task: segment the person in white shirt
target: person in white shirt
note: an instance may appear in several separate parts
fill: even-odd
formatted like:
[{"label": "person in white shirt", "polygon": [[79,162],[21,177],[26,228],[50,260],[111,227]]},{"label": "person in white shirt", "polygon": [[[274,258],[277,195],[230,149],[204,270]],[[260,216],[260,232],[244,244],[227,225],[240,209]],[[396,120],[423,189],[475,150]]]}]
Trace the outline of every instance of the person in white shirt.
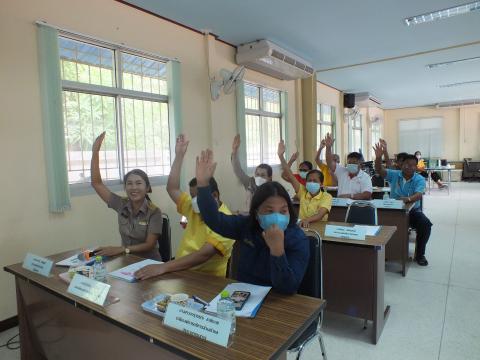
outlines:
[{"label": "person in white shirt", "polygon": [[342,198],[349,198],[355,200],[367,200],[371,199],[372,193],[372,184],[370,176],[360,168],[363,156],[357,152],[353,152],[348,155],[346,167],[340,165],[333,161],[332,149],[333,139],[328,132],[325,139],[326,149],[326,162],[330,168],[330,171],[337,177],[338,183],[337,197]]}]

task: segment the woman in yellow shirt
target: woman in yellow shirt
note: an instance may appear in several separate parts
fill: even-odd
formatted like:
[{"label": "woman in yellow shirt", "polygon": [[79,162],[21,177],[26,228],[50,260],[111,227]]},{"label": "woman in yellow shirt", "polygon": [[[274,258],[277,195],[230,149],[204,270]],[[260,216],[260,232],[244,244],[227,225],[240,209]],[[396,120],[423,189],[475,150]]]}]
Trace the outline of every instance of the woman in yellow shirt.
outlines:
[{"label": "woman in yellow shirt", "polygon": [[[420,150],[415,152],[415,157],[416,157],[418,161],[417,166],[417,172],[421,175],[428,180],[428,174],[425,170],[426,166],[424,158],[423,160]],[[447,188],[447,185],[442,183],[440,175],[438,172],[431,172],[431,179],[438,185],[439,189],[443,189]]]},{"label": "woman in yellow shirt", "polygon": [[278,146],[278,155],[281,162],[284,174],[293,187],[299,199],[300,203],[299,217],[301,227],[309,227],[310,223],[318,221],[327,221],[329,212],[332,204],[332,196],[326,192],[322,191],[322,187],[324,178],[322,172],[318,170],[312,170],[308,172],[305,186],[298,182],[287,163],[284,156],[285,150],[285,145],[282,139]]}]

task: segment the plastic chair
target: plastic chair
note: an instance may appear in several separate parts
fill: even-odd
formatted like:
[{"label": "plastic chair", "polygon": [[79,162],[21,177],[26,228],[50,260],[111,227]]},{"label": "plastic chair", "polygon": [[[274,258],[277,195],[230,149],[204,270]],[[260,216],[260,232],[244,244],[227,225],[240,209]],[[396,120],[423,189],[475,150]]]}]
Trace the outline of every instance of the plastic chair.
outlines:
[{"label": "plastic chair", "polygon": [[[310,259],[303,279],[298,291],[299,294],[312,297],[319,298],[323,298],[323,272],[322,249],[322,241],[320,235],[315,230],[305,229],[304,230],[310,242]],[[310,325],[290,347],[288,351],[297,353],[296,359],[299,359],[306,345],[317,337],[321,348],[323,359],[327,360],[324,342],[321,332],[320,332],[323,319],[323,311],[319,314],[319,318]]]}]

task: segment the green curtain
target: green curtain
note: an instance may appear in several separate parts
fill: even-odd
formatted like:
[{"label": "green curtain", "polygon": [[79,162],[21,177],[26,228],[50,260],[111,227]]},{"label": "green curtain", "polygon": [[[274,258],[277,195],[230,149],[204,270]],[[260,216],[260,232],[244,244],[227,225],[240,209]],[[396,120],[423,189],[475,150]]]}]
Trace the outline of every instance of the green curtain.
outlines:
[{"label": "green curtain", "polygon": [[47,180],[48,187],[49,209],[51,213],[61,213],[71,208],[68,179],[62,103],[62,92],[60,68],[60,62],[58,42],[58,31],[50,27],[38,25],[37,31],[38,51],[40,82],[40,92],[42,104],[42,113]]},{"label": "green curtain", "polygon": [[289,142],[288,121],[288,94],[285,90],[280,93],[280,105],[281,109],[280,109],[282,117],[281,120],[281,127],[283,132],[282,135],[283,139],[285,142],[286,148],[285,155],[287,159],[288,159],[291,154],[289,152]]},{"label": "green curtain", "polygon": [[245,96],[244,81],[236,81],[236,113],[237,133],[240,134],[241,140],[241,144],[239,150],[239,157],[240,163],[243,169],[247,169],[246,152],[246,129],[245,106]]},{"label": "green curtain", "polygon": [[175,133],[175,136],[172,136],[173,140],[173,144],[175,144],[176,136],[182,133],[182,126],[183,128],[182,120],[181,87],[181,73],[180,62],[172,60],[167,63],[167,86],[168,96],[169,116],[170,120],[173,120],[173,124]]}]

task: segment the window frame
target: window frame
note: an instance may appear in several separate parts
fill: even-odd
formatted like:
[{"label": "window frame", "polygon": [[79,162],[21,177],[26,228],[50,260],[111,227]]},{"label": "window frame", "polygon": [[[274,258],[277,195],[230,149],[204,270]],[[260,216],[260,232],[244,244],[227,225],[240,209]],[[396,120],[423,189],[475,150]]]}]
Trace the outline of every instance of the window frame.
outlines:
[{"label": "window frame", "polygon": [[[258,99],[259,103],[258,106],[258,110],[254,109],[250,109],[245,105],[244,109],[245,113],[245,117],[249,115],[259,116],[260,120],[260,137],[263,138],[263,124],[262,117],[277,118],[279,122],[280,134],[280,139],[285,139],[285,132],[284,127],[282,123],[282,119],[284,115],[282,112],[282,95],[281,97],[282,90],[247,81],[244,81],[244,86],[252,86],[257,87],[259,92]],[[279,98],[279,113],[276,113],[263,110],[263,89],[278,92]],[[257,166],[248,166],[248,159],[247,146],[245,146],[245,162],[248,173],[253,173]],[[263,154],[263,140],[260,143],[260,153],[261,159],[259,164],[264,163]],[[281,167],[280,163],[276,164],[269,164],[273,169],[277,169]],[[246,131],[246,121],[245,123],[245,133]],[[246,143],[246,137],[245,139],[245,145]]]},{"label": "window frame", "polygon": [[[362,148],[363,142],[363,116],[359,111],[355,117],[350,117],[348,121],[348,128],[349,126],[348,137],[349,141],[348,145],[348,149],[349,149],[348,153],[354,152],[358,152],[359,149],[352,149],[353,132],[359,130],[360,132],[360,149]],[[359,120],[359,126],[356,126],[356,121],[357,117]],[[363,150],[362,153],[363,155]]]},{"label": "window frame", "polygon": [[[157,55],[92,38],[75,34],[66,31],[58,30],[58,40],[61,37],[68,39],[111,50],[113,53],[113,76],[114,82],[112,87],[101,85],[91,84],[61,79],[62,97],[65,90],[66,91],[95,95],[108,96],[113,97],[115,102],[115,116],[117,144],[117,153],[119,168],[119,180],[103,180],[104,184],[108,186],[113,191],[119,191],[123,190],[123,178],[125,174],[124,148],[123,139],[123,115],[121,98],[126,98],[138,100],[143,100],[169,104],[169,96],[165,95],[125,89],[123,88],[122,67],[122,53],[137,56],[164,63],[166,65],[170,59]],[[94,190],[89,182],[82,183],[69,183],[68,185],[72,196],[87,195],[94,193]],[[174,149],[172,149],[172,137],[175,137],[175,125],[172,120],[171,115],[169,110],[168,115],[168,121],[170,160],[170,167],[174,156]],[[149,176],[149,179],[152,186],[159,185],[164,185],[167,183],[168,175]]]},{"label": "window frame", "polygon": [[[320,143],[322,139],[321,128],[322,125],[329,126],[332,128],[331,135],[335,140],[336,134],[336,107],[332,105],[326,104],[320,103],[322,102],[317,102],[316,121],[316,129],[317,133],[316,140],[317,140],[316,149],[320,148]],[[330,117],[331,121],[329,122],[323,120],[323,106],[328,106],[330,109]],[[335,154],[337,146],[336,147],[337,142],[335,141],[332,148],[332,154]],[[322,160],[326,159],[325,158],[325,152],[322,152]],[[331,120],[335,117],[335,121]]]}]

